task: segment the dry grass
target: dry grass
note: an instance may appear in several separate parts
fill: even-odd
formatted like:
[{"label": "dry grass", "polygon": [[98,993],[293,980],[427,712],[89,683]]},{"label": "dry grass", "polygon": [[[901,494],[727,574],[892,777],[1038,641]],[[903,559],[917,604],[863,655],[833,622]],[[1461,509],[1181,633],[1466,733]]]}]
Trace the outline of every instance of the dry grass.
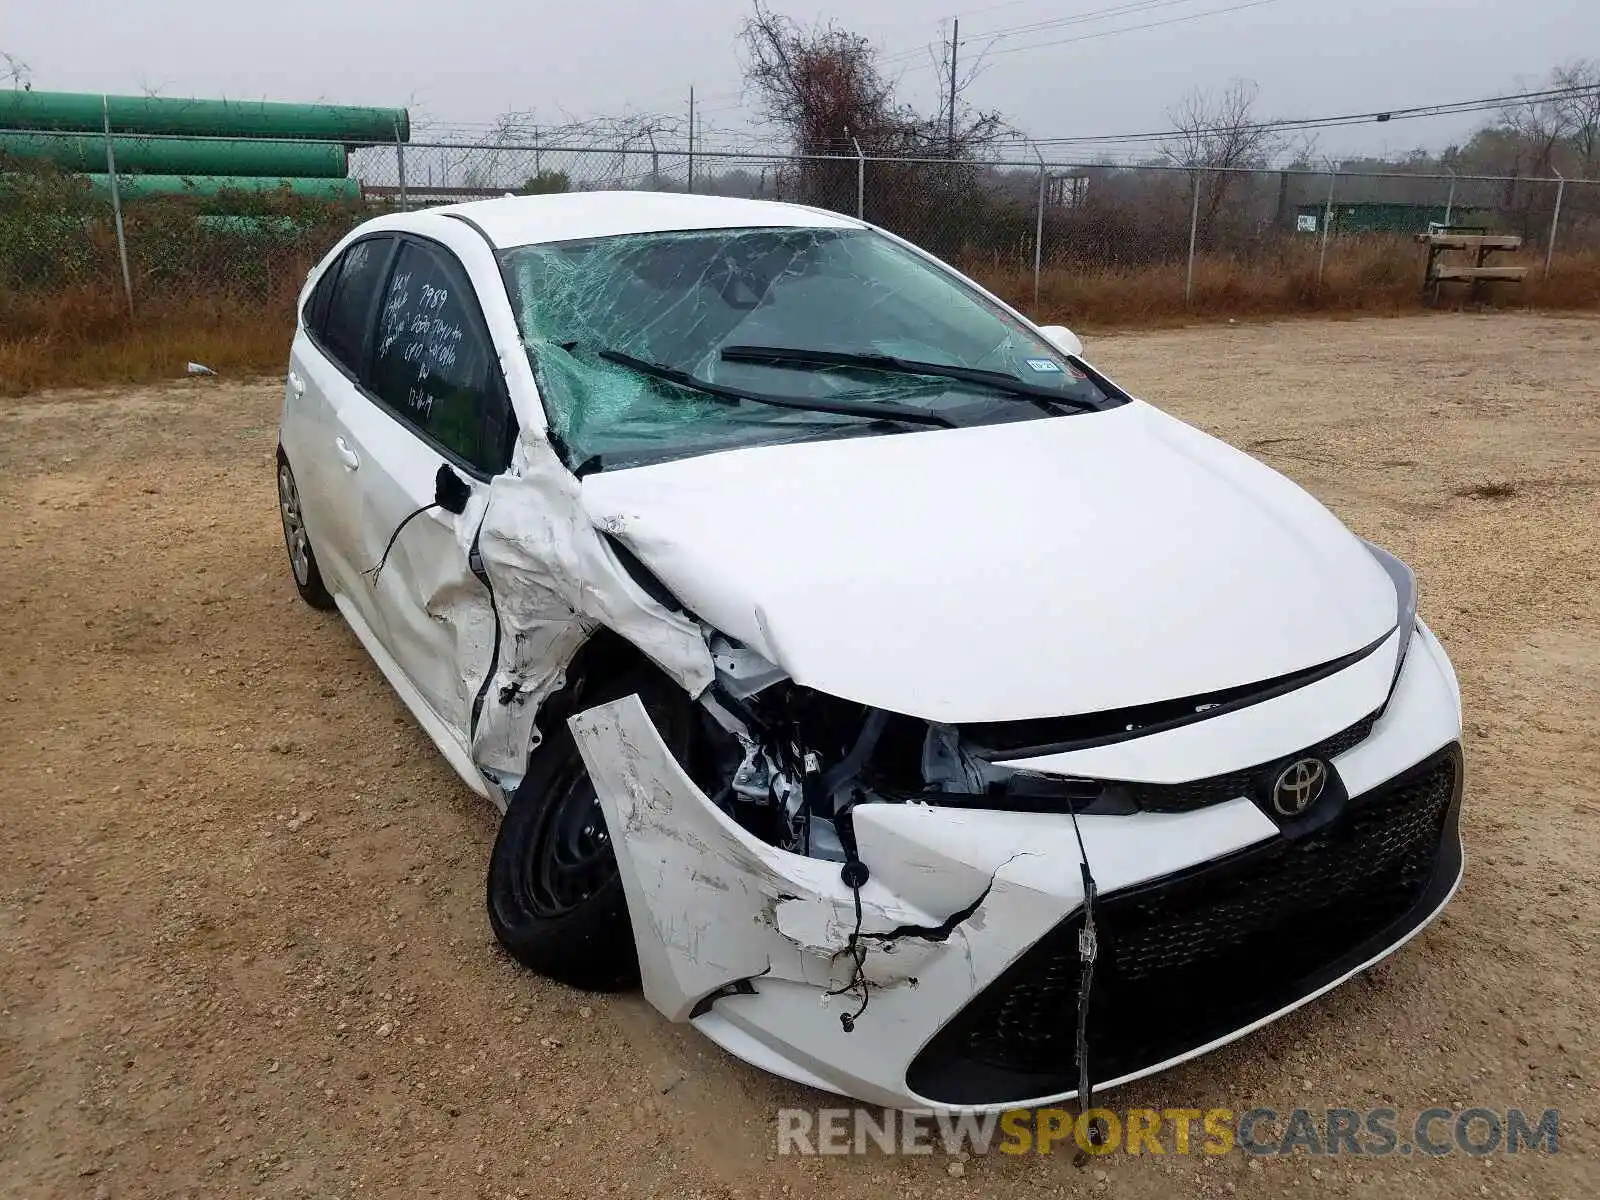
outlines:
[{"label": "dry grass", "polygon": [[0,298],[0,395],[17,395],[44,388],[153,381],[181,376],[188,361],[197,361],[227,375],[239,376],[281,371],[286,365],[294,310],[292,300],[268,304],[225,297],[192,296],[151,302],[130,320],[119,291],[87,288],[50,296]]},{"label": "dry grass", "polygon": [[[1183,263],[1124,268],[1053,267],[1043,273],[1038,305],[1034,306],[1032,271],[968,268],[979,281],[1039,319],[1095,331],[1170,325],[1196,319],[1279,316],[1311,312],[1389,314],[1419,310],[1424,306],[1420,285],[1423,264],[1420,248],[1402,238],[1343,238],[1329,245],[1320,290],[1316,280],[1317,250],[1313,243],[1292,243],[1278,252],[1245,259],[1227,253],[1196,257],[1192,306],[1185,303],[1185,269]],[[1600,308],[1600,252],[1591,250],[1556,256],[1549,279],[1543,277],[1543,260],[1535,255],[1496,257],[1495,264],[1529,266],[1529,278],[1521,285],[1493,285],[1484,298],[1492,305],[1562,310]],[[1467,289],[1449,284],[1441,297],[1442,306],[1457,307],[1468,303]]]},{"label": "dry grass", "polygon": [[[1401,238],[1349,238],[1329,245],[1321,289],[1316,286],[1316,244],[1299,241],[1248,260],[1230,255],[1206,255],[1196,260],[1192,306],[1184,304],[1185,272],[1182,262],[1125,268],[1059,266],[1046,269],[1036,309],[1031,271],[966,265],[985,285],[1038,318],[1091,331],[1151,327],[1208,319],[1273,317],[1302,313],[1396,314],[1421,308],[1419,248]],[[285,365],[293,317],[295,272],[284,272],[269,298],[192,293],[142,298],[135,318],[128,318],[118,285],[101,283],[46,295],[0,295],[0,395],[15,395],[49,387],[144,382],[177,377],[191,359],[233,377],[279,372]],[[1600,308],[1600,250],[1558,255],[1548,280],[1536,254],[1519,260],[1532,269],[1524,285],[1500,285],[1486,296],[1490,304],[1558,310]],[[1467,303],[1467,290],[1457,286],[1443,294],[1447,307]]]}]

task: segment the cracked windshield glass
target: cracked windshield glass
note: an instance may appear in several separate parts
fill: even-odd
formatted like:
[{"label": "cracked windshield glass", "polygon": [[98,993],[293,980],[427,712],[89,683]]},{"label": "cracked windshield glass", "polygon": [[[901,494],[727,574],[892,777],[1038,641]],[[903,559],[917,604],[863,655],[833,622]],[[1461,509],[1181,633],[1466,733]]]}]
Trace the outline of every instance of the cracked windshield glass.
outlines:
[{"label": "cracked windshield glass", "polygon": [[570,466],[590,470],[685,456],[736,446],[1042,418],[1106,407],[1118,401],[1067,356],[961,282],[875,231],[831,228],[756,228],[636,234],[527,246],[503,252],[503,269],[549,420]]}]

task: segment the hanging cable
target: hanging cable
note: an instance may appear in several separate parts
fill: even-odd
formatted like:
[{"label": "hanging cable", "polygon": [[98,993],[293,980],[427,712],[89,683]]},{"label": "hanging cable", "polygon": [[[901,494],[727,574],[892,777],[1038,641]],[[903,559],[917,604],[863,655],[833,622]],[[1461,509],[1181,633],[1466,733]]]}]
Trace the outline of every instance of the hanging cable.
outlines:
[{"label": "hanging cable", "polygon": [[842,868],[841,879],[852,889],[855,916],[854,927],[848,939],[845,953],[851,957],[852,963],[850,980],[842,986],[828,990],[825,995],[830,997],[838,995],[859,995],[859,1004],[854,1013],[840,1013],[840,1023],[845,1033],[853,1032],[857,1021],[866,1010],[870,999],[870,988],[864,972],[866,952],[861,943],[862,909],[860,889],[869,876],[868,867],[858,859],[851,858]]},{"label": "hanging cable", "polygon": [[403,529],[416,517],[439,506],[439,501],[435,500],[412,511],[396,527],[390,537],[378,563],[361,573],[369,578],[375,588],[389,555]]},{"label": "hanging cable", "polygon": [[[1079,1078],[1078,1099],[1080,1114],[1091,1113],[1093,1106],[1092,1078],[1090,1067],[1088,1026],[1094,969],[1098,954],[1098,932],[1096,920],[1097,890],[1079,825],[1075,804],[1069,804],[1068,808],[1080,854],[1080,868],[1084,897],[1084,921],[1079,933],[1080,974],[1076,1031],[1076,1052]],[[1105,1124],[1100,1118],[1093,1118],[1088,1122],[1087,1136],[1091,1145],[1097,1147],[1105,1145],[1108,1134]]]},{"label": "hanging cable", "polygon": [[376,587],[379,577],[400,534],[409,523],[418,516],[435,508],[440,508],[452,514],[458,515],[463,512],[471,496],[470,486],[455,473],[448,463],[441,463],[435,476],[435,499],[414,510],[401,520],[392,533],[377,564],[362,573]]}]

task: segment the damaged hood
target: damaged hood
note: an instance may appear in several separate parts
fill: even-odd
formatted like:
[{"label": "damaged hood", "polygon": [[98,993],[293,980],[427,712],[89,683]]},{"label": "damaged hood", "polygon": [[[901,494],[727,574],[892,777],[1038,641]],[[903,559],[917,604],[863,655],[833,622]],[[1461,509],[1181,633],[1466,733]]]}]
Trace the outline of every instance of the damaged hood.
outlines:
[{"label": "damaged hood", "polygon": [[1396,593],[1383,569],[1329,511],[1288,479],[1223,443],[1138,401],[1105,412],[977,427],[749,448],[588,476],[581,495],[593,521],[635,553],[696,615],[778,663],[800,684],[875,707],[945,723],[1074,715],[1188,696],[1269,679],[1338,658],[1378,640],[1396,621]]}]

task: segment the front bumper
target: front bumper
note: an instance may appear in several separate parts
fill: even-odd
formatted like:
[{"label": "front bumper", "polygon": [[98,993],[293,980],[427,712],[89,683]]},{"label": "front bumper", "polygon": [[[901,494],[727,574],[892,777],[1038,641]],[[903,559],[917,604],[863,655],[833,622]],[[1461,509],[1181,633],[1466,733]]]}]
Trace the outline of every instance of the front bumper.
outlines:
[{"label": "front bumper", "polygon": [[[1076,933],[1082,903],[1077,844],[1067,816],[888,804],[862,805],[854,818],[860,854],[872,871],[858,912],[836,864],[786,853],[753,839],[707,801],[663,745],[635,697],[574,716],[572,724],[612,831],[638,947],[646,997],[672,1020],[688,1020],[740,1058],[792,1079],[884,1106],[994,1109],[1051,1103],[1075,1096]],[[1091,1011],[1091,1063],[1098,1088],[1138,1078],[1233,1040],[1319,995],[1402,945],[1441,910],[1460,879],[1460,711],[1454,675],[1438,641],[1420,625],[1393,696],[1368,738],[1332,761],[1349,801],[1336,820],[1305,836],[1289,839],[1250,800],[1241,798],[1191,812],[1081,818],[1079,824],[1101,895],[1102,954]],[[864,953],[864,997],[851,950],[853,933]],[[839,1020],[867,1000],[850,1033]]]},{"label": "front bumper", "polygon": [[[1463,866],[1457,824],[1462,781],[1460,748],[1453,743],[1384,785],[1356,799],[1337,822],[1300,841],[1277,837],[1214,862],[1099,898],[1097,911],[1100,946],[1090,1010],[1091,1068],[1111,1081],[1132,1079],[1237,1037],[1316,996],[1401,945],[1436,914],[1456,887]],[[908,1089],[941,1104],[960,1106],[1070,1092],[1078,1085],[1074,1014],[1078,998],[1080,910],[1051,931],[988,986],[922,1049],[908,1070]]]}]

